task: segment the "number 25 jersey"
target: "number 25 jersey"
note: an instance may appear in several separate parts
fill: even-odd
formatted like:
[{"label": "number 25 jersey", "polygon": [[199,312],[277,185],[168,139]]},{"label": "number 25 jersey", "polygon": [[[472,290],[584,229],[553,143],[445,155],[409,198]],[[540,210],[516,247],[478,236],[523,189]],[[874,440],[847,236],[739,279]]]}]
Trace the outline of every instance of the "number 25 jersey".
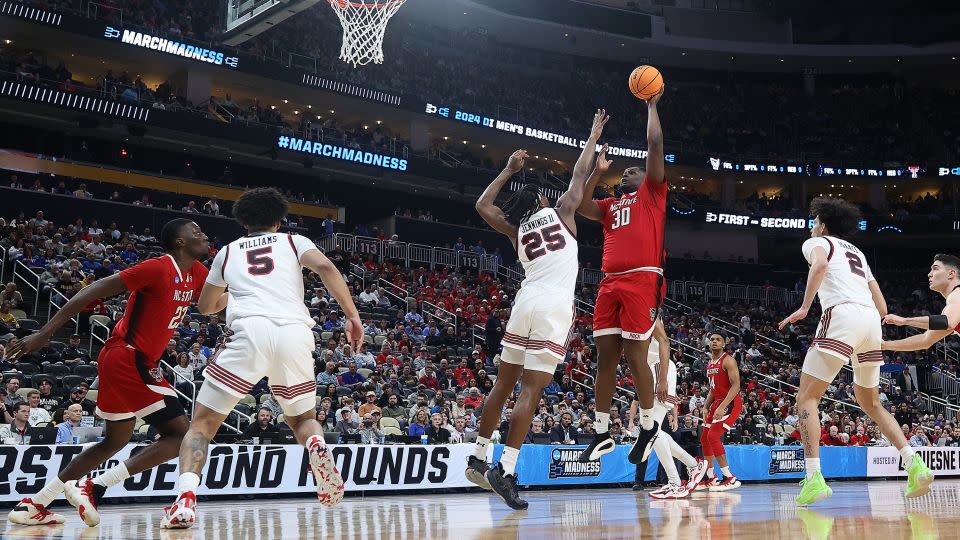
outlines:
[{"label": "number 25 jersey", "polygon": [[863,253],[850,243],[832,236],[812,237],[805,241],[802,247],[802,252],[809,265],[811,263],[813,251],[817,247],[822,247],[827,254],[828,264],[826,274],[818,292],[821,307],[825,310],[836,305],[847,303],[859,304],[871,308],[876,308],[869,287],[869,282],[875,279]]},{"label": "number 25 jersey", "polygon": [[575,238],[554,208],[542,208],[518,226],[518,237],[517,246],[519,258],[526,276],[520,287],[538,286],[556,289],[572,296],[574,293],[578,271],[578,245]]},{"label": "number 25 jersey", "polygon": [[234,320],[247,317],[266,317],[278,325],[300,323],[311,327],[315,324],[304,301],[304,288],[302,268],[300,257],[308,251],[318,249],[312,241],[302,236],[283,233],[259,233],[239,238],[219,251],[211,267],[207,282],[213,285],[227,288],[228,297],[226,322],[229,326]]}]

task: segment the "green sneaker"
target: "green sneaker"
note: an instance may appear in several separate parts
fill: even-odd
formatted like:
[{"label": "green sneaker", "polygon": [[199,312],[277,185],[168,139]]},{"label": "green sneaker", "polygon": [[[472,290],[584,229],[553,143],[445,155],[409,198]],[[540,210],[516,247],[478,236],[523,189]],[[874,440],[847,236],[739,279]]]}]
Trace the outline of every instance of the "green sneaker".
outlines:
[{"label": "green sneaker", "polygon": [[797,517],[802,521],[807,534],[807,538],[811,540],[828,540],[834,523],[834,518],[821,515],[809,509],[797,509]]},{"label": "green sneaker", "polygon": [[905,496],[909,498],[919,497],[926,494],[930,491],[930,486],[934,480],[934,476],[919,454],[915,454],[911,464],[907,470],[908,476],[908,481]]},{"label": "green sneaker", "polygon": [[820,471],[817,471],[813,477],[809,479],[805,479],[800,482],[801,490],[800,494],[795,499],[797,506],[806,506],[825,499],[832,495],[832,490],[826,483]]}]

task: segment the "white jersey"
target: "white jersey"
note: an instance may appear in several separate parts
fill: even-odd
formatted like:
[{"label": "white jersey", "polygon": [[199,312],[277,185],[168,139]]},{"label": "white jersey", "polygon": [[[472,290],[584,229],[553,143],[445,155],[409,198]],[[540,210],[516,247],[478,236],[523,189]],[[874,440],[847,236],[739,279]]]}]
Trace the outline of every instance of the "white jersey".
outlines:
[{"label": "white jersey", "polygon": [[253,316],[265,317],[277,324],[301,323],[311,327],[315,324],[304,302],[304,285],[300,257],[308,251],[318,249],[312,241],[302,236],[283,233],[259,233],[239,238],[220,250],[212,263],[206,283],[227,288],[228,297],[226,322],[229,326],[235,320]]},{"label": "white jersey", "polygon": [[855,246],[846,241],[829,236],[811,238],[805,241],[802,247],[803,254],[809,265],[815,247],[822,247],[827,254],[828,262],[826,274],[818,292],[821,307],[825,310],[838,304],[851,303],[876,308],[868,284],[875,279],[864,254]]},{"label": "white jersey", "polygon": [[579,266],[578,259],[578,245],[575,237],[563,222],[556,210],[552,208],[544,208],[531,216],[518,227],[517,249],[520,261],[526,275],[520,287],[534,286],[555,289],[571,296],[574,295]]}]

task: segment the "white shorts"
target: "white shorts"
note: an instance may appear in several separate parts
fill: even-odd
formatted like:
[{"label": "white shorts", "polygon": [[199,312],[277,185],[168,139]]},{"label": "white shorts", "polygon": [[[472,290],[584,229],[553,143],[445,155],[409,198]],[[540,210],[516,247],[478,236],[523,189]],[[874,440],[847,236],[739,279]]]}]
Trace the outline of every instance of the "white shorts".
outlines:
[{"label": "white shorts", "polygon": [[263,377],[267,377],[272,393],[287,416],[298,416],[316,407],[316,385],[312,353],[315,349],[314,337],[311,329],[302,324],[291,324],[279,325],[264,317],[246,317],[235,321],[229,326],[234,333],[226,347],[213,358],[204,372],[205,381],[198,393],[197,402],[222,414],[228,414],[242,397],[247,394]]},{"label": "white shorts", "polygon": [[[676,395],[677,377],[676,363],[668,360],[668,368],[666,382],[668,395],[666,404],[655,397],[653,411],[653,418],[662,426],[666,414],[678,404],[680,400]],[[652,364],[650,367],[653,373],[655,383],[654,388],[656,389],[658,383],[657,378],[657,373],[659,364]]]},{"label": "white shorts", "polygon": [[867,388],[877,387],[879,383],[880,367],[883,363],[881,318],[876,308],[844,302],[825,310],[819,323],[816,336],[809,349],[803,365],[803,372],[827,382],[832,382],[845,363],[851,362],[854,374],[853,381],[859,386]]},{"label": "white shorts", "polygon": [[522,288],[516,298],[502,341],[503,349],[500,360],[511,364],[522,365],[527,369],[554,373],[558,363],[564,359],[574,318],[573,296],[553,289],[527,286]]}]

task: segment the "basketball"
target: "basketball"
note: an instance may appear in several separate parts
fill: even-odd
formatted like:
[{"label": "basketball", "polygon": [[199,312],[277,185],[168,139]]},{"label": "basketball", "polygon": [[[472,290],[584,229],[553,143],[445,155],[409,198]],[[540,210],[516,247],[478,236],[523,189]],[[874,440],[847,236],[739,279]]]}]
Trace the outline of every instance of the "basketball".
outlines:
[{"label": "basketball", "polygon": [[664,84],[662,75],[657,68],[647,65],[637,67],[633,70],[628,79],[628,85],[631,93],[639,99],[646,101],[660,92]]}]

